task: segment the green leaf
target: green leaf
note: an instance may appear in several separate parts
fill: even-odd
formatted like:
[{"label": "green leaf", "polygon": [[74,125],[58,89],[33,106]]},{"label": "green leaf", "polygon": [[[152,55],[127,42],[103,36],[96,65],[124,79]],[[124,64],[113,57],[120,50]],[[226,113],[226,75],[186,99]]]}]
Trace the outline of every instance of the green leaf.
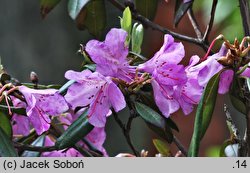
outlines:
[{"label": "green leaf", "polygon": [[144,16],[150,20],[153,20],[155,16],[157,11],[158,1],[159,0],[135,0],[135,3],[136,9],[140,14]]},{"label": "green leaf", "polygon": [[233,81],[231,86],[229,94],[231,102],[234,107],[235,108],[240,112],[244,114],[245,116],[247,113],[247,109],[245,104],[244,103],[244,94],[242,92],[240,84],[241,83],[239,77],[236,75],[234,75]]},{"label": "green leaf", "polygon": [[215,105],[218,92],[219,82],[220,78],[220,74],[225,70],[223,68],[222,70],[213,76],[209,81],[204,91],[198,106],[197,108],[196,115],[195,119],[194,130],[191,142],[189,149],[188,156],[195,157],[199,156],[198,155],[199,148],[200,142],[202,139],[211,121],[211,120]]},{"label": "green leaf", "polygon": [[87,69],[92,71],[93,73],[96,69],[96,64],[86,64],[85,66],[84,64],[84,69]]},{"label": "green leaf", "polygon": [[188,3],[181,2],[180,6],[178,1],[177,0],[176,8],[177,8],[179,9],[175,12],[174,23],[174,24],[176,27],[182,18],[186,13],[188,9],[192,6],[193,2],[194,1],[186,2]]},{"label": "green leaf", "polygon": [[161,137],[166,140],[170,143],[171,143],[173,139],[173,135],[171,130],[170,127],[168,127],[166,123],[165,118],[164,118],[158,113],[149,107],[141,103],[137,102],[135,102],[135,106],[136,110],[138,113],[144,120],[149,128]]},{"label": "green leaf", "polygon": [[131,30],[132,26],[132,17],[131,12],[129,7],[125,7],[127,8],[123,11],[123,16],[120,20],[120,24],[122,29],[123,29],[128,33],[128,37],[130,37]]},{"label": "green leaf", "polygon": [[74,80],[70,80],[62,86],[59,90],[58,92],[63,95],[65,92],[66,94],[67,89],[74,83],[77,81]]},{"label": "green leaf", "polygon": [[0,156],[3,157],[18,157],[17,153],[13,145],[11,140],[8,135],[4,132],[4,131],[0,126]]},{"label": "green leaf", "polygon": [[9,138],[10,140],[12,137],[12,127],[10,121],[10,120],[7,115],[3,112],[0,112],[0,126],[2,129],[6,134]]},{"label": "green leaf", "polygon": [[84,21],[80,21],[79,18],[77,22],[79,24],[77,25],[85,26],[89,32],[91,34],[95,36],[96,37],[100,37],[102,32],[105,28],[106,24],[106,13],[105,4],[104,0],[91,0],[91,2],[89,2],[83,10],[86,10],[86,15],[83,20]]},{"label": "green leaf", "polygon": [[153,139],[153,143],[158,152],[164,156],[170,156],[170,150],[168,145],[164,142],[158,139]]},{"label": "green leaf", "polygon": [[132,36],[132,52],[136,52],[134,53],[139,54],[141,53],[141,47],[143,39],[144,32],[143,25],[141,24],[136,23],[133,25]]},{"label": "green leaf", "polygon": [[62,149],[74,146],[77,142],[84,138],[89,132],[91,132],[94,127],[88,122],[87,114],[88,110],[85,110],[82,115],[79,116],[78,119],[73,122],[68,128],[57,140],[55,144],[56,147],[58,147],[58,149]]},{"label": "green leaf", "polygon": [[[33,141],[31,145],[34,146],[40,147],[44,146],[45,140],[45,135],[43,135],[39,136],[34,142]],[[24,157],[39,157],[41,153],[40,152],[32,151],[25,150],[21,156]]]},{"label": "green leaf", "polygon": [[83,8],[87,5],[90,0],[69,0],[68,5],[68,10],[70,17],[74,20],[75,20]]},{"label": "green leaf", "polygon": [[232,104],[237,110],[245,115],[247,114],[247,109],[245,105],[240,99],[236,97],[231,94],[229,94],[230,98]]},{"label": "green leaf", "polygon": [[154,125],[163,129],[165,128],[165,121],[163,117],[155,111],[149,107],[141,103],[137,102],[135,102],[135,106],[136,110],[138,113],[145,121],[150,123]]},{"label": "green leaf", "polygon": [[45,18],[50,11],[62,0],[40,0],[40,13],[42,16],[42,18]]}]

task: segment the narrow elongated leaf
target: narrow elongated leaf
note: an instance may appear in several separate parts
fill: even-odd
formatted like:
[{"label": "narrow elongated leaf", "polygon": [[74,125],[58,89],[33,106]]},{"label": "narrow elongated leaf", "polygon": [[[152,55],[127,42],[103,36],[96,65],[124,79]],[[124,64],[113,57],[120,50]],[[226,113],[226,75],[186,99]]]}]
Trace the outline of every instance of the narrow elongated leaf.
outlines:
[{"label": "narrow elongated leaf", "polygon": [[234,107],[235,108],[240,112],[246,115],[247,113],[246,107],[244,103],[238,98],[231,94],[229,95],[230,97],[231,102]]},{"label": "narrow elongated leaf", "polygon": [[77,142],[84,138],[89,132],[91,132],[94,127],[88,122],[87,115],[88,110],[85,110],[83,114],[78,117],[78,119],[73,122],[68,128],[57,140],[55,144],[56,147],[58,147],[58,149],[62,149],[74,146]]},{"label": "narrow elongated leaf", "polygon": [[88,29],[89,33],[95,36],[96,37],[100,37],[100,36],[102,32],[105,28],[106,24],[106,13],[105,4],[104,0],[91,0],[91,2],[87,4],[86,8],[87,12],[84,24],[87,29]]},{"label": "narrow elongated leaf", "polygon": [[164,142],[158,139],[153,139],[153,143],[156,148],[158,152],[164,156],[170,156],[170,150],[167,144]]},{"label": "narrow elongated leaf", "polygon": [[141,14],[147,18],[151,20],[153,20],[155,16],[157,11],[158,1],[159,0],[135,0],[136,10]]},{"label": "narrow elongated leaf", "polygon": [[9,119],[5,113],[4,112],[0,112],[0,126],[2,129],[6,134],[9,138],[10,140],[12,137],[12,127]]},{"label": "narrow elongated leaf", "polygon": [[240,80],[236,74],[233,79],[233,80],[229,94],[231,102],[234,107],[235,108],[240,112],[244,114],[245,116],[247,113],[247,109],[245,104],[244,103],[244,96],[242,92],[240,91],[242,90],[240,84]]},{"label": "narrow elongated leaf", "polygon": [[[174,21],[174,26],[177,26],[182,18],[186,13],[188,9],[192,6],[193,1],[192,0],[188,2],[185,3],[183,2],[182,1],[180,5],[178,4],[175,6],[179,6],[178,9],[175,14]],[[178,3],[179,3],[180,2],[175,2]]]},{"label": "narrow elongated leaf", "polygon": [[16,157],[18,156],[16,151],[13,145],[11,140],[8,135],[4,132],[4,131],[0,126],[0,156],[3,157]]},{"label": "narrow elongated leaf", "polygon": [[155,111],[149,107],[141,103],[137,102],[135,102],[135,106],[136,110],[143,119],[148,122],[156,126],[164,129],[165,127],[165,121],[163,117]]},{"label": "narrow elongated leaf", "polygon": [[40,0],[40,12],[42,16],[42,18],[45,18],[50,11],[62,0]]},{"label": "narrow elongated leaf", "polygon": [[137,102],[135,102],[135,106],[136,110],[138,113],[144,120],[149,128],[161,137],[166,140],[170,143],[171,143],[173,139],[173,135],[171,130],[170,127],[168,127],[164,118],[158,113],[149,107],[141,103]]},{"label": "narrow elongated leaf", "polygon": [[74,83],[77,81],[74,80],[70,80],[62,86],[59,90],[58,92],[63,95],[65,92],[66,94],[67,89]]},{"label": "narrow elongated leaf", "polygon": [[201,99],[197,108],[196,115],[195,119],[194,130],[188,154],[189,156],[194,157],[198,156],[198,154],[200,142],[204,135],[211,121],[212,116],[214,109],[218,92],[219,82],[220,78],[220,74],[225,70],[223,69],[212,77],[209,81],[204,91]]},{"label": "narrow elongated leaf", "polygon": [[81,11],[87,4],[90,0],[69,0],[68,5],[68,11],[71,18],[75,20]]},{"label": "narrow elongated leaf", "polygon": [[[41,135],[43,136],[39,136],[34,142],[33,141],[31,145],[34,146],[40,147],[44,146],[45,139],[45,135]],[[40,152],[32,151],[24,151],[22,155],[22,157],[39,157],[41,153]]]}]

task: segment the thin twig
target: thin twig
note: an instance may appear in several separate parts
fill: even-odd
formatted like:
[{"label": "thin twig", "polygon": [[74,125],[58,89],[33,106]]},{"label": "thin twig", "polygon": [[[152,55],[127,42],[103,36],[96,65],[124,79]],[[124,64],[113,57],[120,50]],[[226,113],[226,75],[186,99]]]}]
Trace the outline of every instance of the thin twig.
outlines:
[{"label": "thin twig", "polygon": [[[139,21],[146,26],[147,26],[155,30],[157,30],[165,34],[170,34],[177,39],[178,39],[192,43],[197,45],[204,49],[206,52],[209,46],[209,45],[202,40],[197,39],[199,38],[194,38],[189,36],[183,35],[172,31],[157,24],[151,21],[147,18],[146,18],[138,13],[139,12],[133,11],[132,14],[134,19],[138,21]],[[109,0],[115,7],[122,11],[125,9],[125,6],[118,1],[116,0]]]},{"label": "thin twig", "polygon": [[201,40],[202,40],[202,33],[200,29],[196,19],[193,12],[192,8],[189,8],[188,12],[188,16],[191,23],[193,27],[198,39]]},{"label": "thin twig", "polygon": [[208,42],[208,38],[210,33],[211,32],[214,21],[215,13],[218,1],[219,0],[213,0],[213,2],[210,15],[210,20],[208,25],[207,26],[203,39],[204,41]]},{"label": "thin twig", "polygon": [[[133,151],[134,155],[138,157],[139,155],[139,154],[136,150],[132,143],[130,136],[130,129],[128,129],[127,128],[125,124],[123,124],[123,123],[119,118],[117,113],[113,110],[112,110],[114,118],[117,123],[122,130],[128,144],[132,151]],[[130,122],[129,128],[130,128],[131,123]]]},{"label": "thin twig", "polygon": [[173,141],[178,148],[182,153],[184,156],[187,156],[188,154],[187,150],[184,146],[179,140],[176,136],[173,136]]}]

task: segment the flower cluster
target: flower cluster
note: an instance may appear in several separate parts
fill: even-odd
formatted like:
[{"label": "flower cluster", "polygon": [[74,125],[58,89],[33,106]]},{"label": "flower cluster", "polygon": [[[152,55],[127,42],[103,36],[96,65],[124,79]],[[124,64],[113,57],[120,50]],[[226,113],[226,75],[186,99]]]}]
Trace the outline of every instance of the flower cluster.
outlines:
[{"label": "flower cluster", "polygon": [[[165,35],[163,45],[155,55],[147,61],[137,66],[132,66],[128,59],[129,49],[126,43],[127,34],[124,30],[115,28],[110,30],[103,42],[92,40],[86,44],[85,51],[92,61],[96,64],[96,68],[95,72],[86,69],[80,72],[70,70],[65,73],[65,78],[74,82],[69,86],[65,95],[62,95],[57,89],[32,89],[22,85],[8,89],[8,93],[17,90],[21,97],[10,96],[12,102],[15,107],[24,108],[26,111],[26,116],[15,113],[12,118],[14,135],[30,135],[30,131],[33,127],[38,135],[40,135],[49,130],[54,118],[63,125],[64,130],[76,120],[83,111],[87,111],[88,122],[94,126],[93,130],[83,139],[93,145],[106,156],[107,154],[103,146],[106,135],[104,129],[107,117],[112,114],[112,111],[118,112],[126,107],[126,103],[124,95],[120,88],[119,81],[126,85],[122,88],[127,92],[130,92],[128,88],[137,84],[142,84],[145,76],[151,76],[145,80],[152,82],[155,103],[164,116],[168,118],[175,112],[181,108],[185,116],[192,112],[194,105],[198,104],[201,98],[203,91],[211,77],[226,67],[219,62],[227,56],[230,51],[230,47],[223,44],[219,52],[207,57],[206,59],[201,59],[197,56],[192,56],[189,63],[186,67],[180,64],[186,54],[182,43],[175,42],[171,35]],[[224,94],[229,91],[234,75],[234,70],[228,69],[222,72],[219,84],[219,93]],[[71,148],[65,151],[46,152],[41,155],[45,156],[82,156],[77,150]],[[45,146],[51,146],[55,144],[55,139],[51,134],[46,134],[45,141]],[[250,77],[250,72],[248,68],[240,75]],[[88,149],[90,147],[85,143],[81,141],[77,143],[84,148]],[[6,89],[10,85],[1,87],[1,94]]]}]

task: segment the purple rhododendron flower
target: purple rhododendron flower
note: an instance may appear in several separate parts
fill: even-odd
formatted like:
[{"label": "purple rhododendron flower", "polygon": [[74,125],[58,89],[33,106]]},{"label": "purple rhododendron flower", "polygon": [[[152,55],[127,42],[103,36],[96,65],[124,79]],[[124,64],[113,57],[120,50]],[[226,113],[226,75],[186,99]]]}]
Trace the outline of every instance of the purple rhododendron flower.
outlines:
[{"label": "purple rhododendron flower", "polygon": [[151,83],[153,87],[155,101],[164,116],[168,117],[175,112],[181,107],[185,115],[189,114],[193,109],[193,105],[198,103],[202,92],[202,88],[198,84],[197,79],[192,77],[188,78],[187,75],[186,70],[190,68],[194,63],[190,63],[190,67],[184,68],[184,66],[178,64],[183,58],[185,54],[184,48],[182,43],[178,43],[174,42],[174,38],[170,35],[165,35],[164,39],[164,43],[160,50],[149,60],[143,64],[139,65],[138,69],[152,74],[152,81]]},{"label": "purple rhododendron flower", "polygon": [[178,43],[174,42],[174,38],[171,35],[167,34],[164,37],[164,42],[162,47],[161,48],[151,59],[144,63],[139,65],[138,68],[139,69],[152,74],[154,70],[163,65],[167,63],[168,64],[178,64],[183,58],[185,54],[184,47],[182,44],[183,43]]},{"label": "purple rhododendron flower", "polygon": [[57,115],[62,113],[68,110],[69,108],[63,96],[62,96],[54,89],[39,90],[31,89],[27,87],[23,86],[19,86],[19,91],[22,93],[25,98],[27,104],[26,106],[26,110],[28,118],[30,122],[35,129],[38,135],[42,134],[43,132],[48,130],[50,126],[51,121],[49,117],[51,115]]},{"label": "purple rhododendron flower", "polygon": [[86,50],[88,54],[89,54],[91,58],[96,64],[96,71],[100,73],[105,76],[109,76],[118,78],[123,80],[129,82],[133,79],[135,71],[134,67],[130,66],[127,60],[128,51],[128,47],[125,44],[127,34],[125,30],[114,28],[107,33],[104,43],[96,40],[90,40],[86,45]]},{"label": "purple rhododendron flower", "polygon": [[[20,135],[27,136],[30,132],[31,127],[29,119],[27,116],[19,115],[14,113],[11,120],[12,122],[12,126],[13,134],[16,135]],[[13,102],[14,107],[25,108],[26,108],[26,103],[20,100],[15,97],[11,96],[12,104]]]},{"label": "purple rhododendron flower", "polygon": [[[219,63],[218,60],[224,56],[226,56],[226,54],[228,50],[223,44],[219,52],[211,56],[207,57],[207,59],[196,66],[195,64],[199,62],[199,58],[197,56],[193,56],[190,61],[192,61],[189,63],[193,64],[187,69],[187,75],[198,79],[198,82],[201,87],[205,87],[210,79],[217,73],[225,67]],[[232,70],[226,70],[222,72],[220,77],[218,93],[223,94],[227,93],[228,92],[233,79],[233,74],[234,74]],[[242,77],[243,76],[249,77],[250,75],[249,69],[247,69],[242,73]]]},{"label": "purple rhododendron flower", "polygon": [[110,107],[113,107],[116,112],[122,110],[126,105],[126,103],[123,95],[119,88],[112,81],[110,77],[105,77],[97,72],[92,73],[91,71],[87,70],[80,72],[70,71],[65,72],[65,77],[70,80],[75,80],[76,82],[69,87],[66,95],[65,96],[66,101],[70,104],[73,109],[80,107],[89,107],[88,114],[89,122],[96,127],[104,127],[106,122],[107,115],[111,114]]}]

